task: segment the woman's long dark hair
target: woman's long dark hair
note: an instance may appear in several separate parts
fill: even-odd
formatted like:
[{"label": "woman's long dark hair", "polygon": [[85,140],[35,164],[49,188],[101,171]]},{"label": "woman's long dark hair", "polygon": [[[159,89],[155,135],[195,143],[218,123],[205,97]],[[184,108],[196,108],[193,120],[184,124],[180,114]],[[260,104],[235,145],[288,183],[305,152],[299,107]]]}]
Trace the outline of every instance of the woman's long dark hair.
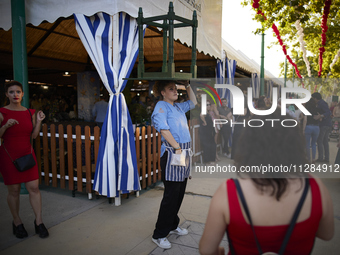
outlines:
[{"label": "woman's long dark hair", "polygon": [[[254,116],[249,119],[254,121],[250,125],[260,125],[261,121],[256,121],[253,119],[262,120],[264,124],[262,127],[252,127],[248,125],[244,129],[238,142],[235,155],[235,165],[239,171],[244,165],[249,167],[254,166],[260,168],[272,166],[278,169],[285,167],[285,170],[290,170],[290,172],[277,172],[273,173],[251,172],[245,173],[255,183],[256,187],[263,191],[265,187],[273,187],[272,195],[278,200],[286,190],[289,178],[293,178],[304,177],[304,174],[300,172],[299,166],[307,163],[305,144],[302,132],[298,125],[294,127],[283,127],[282,122],[287,126],[293,126],[293,121],[284,121],[289,118],[280,114],[280,108],[273,113],[267,116]],[[240,174],[241,178],[244,175]]]}]

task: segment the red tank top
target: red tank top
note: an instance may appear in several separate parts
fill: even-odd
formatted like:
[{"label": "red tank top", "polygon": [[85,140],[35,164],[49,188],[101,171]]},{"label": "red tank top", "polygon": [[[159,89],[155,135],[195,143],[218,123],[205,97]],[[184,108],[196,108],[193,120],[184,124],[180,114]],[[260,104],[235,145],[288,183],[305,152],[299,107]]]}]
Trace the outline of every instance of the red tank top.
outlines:
[{"label": "red tank top", "polygon": [[[296,223],[293,231],[285,250],[285,254],[299,255],[310,254],[313,247],[316,234],[322,214],[322,204],[320,191],[318,185],[314,179],[310,177],[310,184],[312,196],[312,204],[310,217],[304,221]],[[229,204],[230,218],[230,222],[227,228],[228,233],[236,254],[254,254],[258,255],[255,239],[250,225],[246,221],[243,216],[240,205],[238,200],[236,187],[233,180],[227,180],[227,191]],[[263,252],[278,252],[280,248],[289,225],[280,225],[278,226],[254,226],[256,234]]]}]

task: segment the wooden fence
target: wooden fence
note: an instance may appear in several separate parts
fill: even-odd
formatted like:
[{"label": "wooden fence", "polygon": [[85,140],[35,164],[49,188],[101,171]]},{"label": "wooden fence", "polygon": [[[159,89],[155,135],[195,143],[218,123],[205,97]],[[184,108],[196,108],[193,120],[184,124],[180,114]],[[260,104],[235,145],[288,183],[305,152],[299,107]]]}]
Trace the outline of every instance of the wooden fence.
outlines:
[{"label": "wooden fence", "polygon": [[[67,185],[69,189],[73,191],[77,190],[81,192],[84,188],[87,193],[92,193],[93,176],[98,153],[100,136],[100,131],[99,127],[95,127],[93,131],[93,135],[91,135],[91,131],[89,126],[85,126],[82,135],[82,127],[80,126],[73,127],[69,124],[66,128],[61,124],[57,126],[53,124],[49,126],[49,131],[47,125],[43,125],[42,131],[35,141],[35,149],[40,175],[40,184],[43,180],[46,186],[59,187],[65,189]],[[94,153],[91,156],[91,147]],[[85,183],[85,189],[83,186]]]},{"label": "wooden fence", "polygon": [[[42,131],[35,141],[35,150],[39,169],[40,177],[39,182],[49,186],[58,187],[64,189],[69,188],[75,195],[75,191],[83,192],[84,191],[89,194],[89,198],[92,198],[92,189],[98,153],[100,138],[100,131],[99,127],[92,128],[88,126],[83,127],[79,126],[74,127],[70,125],[65,126],[52,124],[48,127],[45,123],[42,128]],[[135,138],[138,172],[139,172],[141,188],[143,189],[161,180],[160,161],[160,157],[161,137],[154,127],[148,126],[135,129]],[[197,122],[195,119],[192,123],[191,134],[193,138],[193,149],[194,153],[193,162],[199,161],[201,156]]]}]

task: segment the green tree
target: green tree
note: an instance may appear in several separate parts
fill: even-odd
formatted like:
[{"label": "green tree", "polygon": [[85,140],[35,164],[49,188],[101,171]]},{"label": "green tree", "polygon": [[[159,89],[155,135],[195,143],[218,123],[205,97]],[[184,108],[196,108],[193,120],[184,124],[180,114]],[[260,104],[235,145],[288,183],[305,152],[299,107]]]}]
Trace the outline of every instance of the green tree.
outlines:
[{"label": "green tree", "polygon": [[[288,54],[297,65],[299,71],[303,78],[308,77],[307,68],[302,56],[303,56],[298,39],[297,30],[295,22],[300,19],[300,24],[303,29],[304,37],[306,44],[307,55],[310,66],[312,77],[317,79],[319,68],[319,48],[322,47],[321,38],[322,31],[321,24],[325,1],[309,0],[261,0],[259,3],[259,8],[267,19],[265,20],[261,14],[257,14],[257,10],[254,9],[254,19],[262,23],[263,27],[269,35],[268,31],[273,32],[273,36],[277,37],[271,28],[273,23],[277,26],[284,44],[286,45]],[[340,78],[340,58],[330,70],[330,65],[340,48],[340,0],[332,0],[328,17],[327,22],[328,29],[326,33],[326,40],[325,51],[323,54],[323,60],[321,78]],[[323,85],[322,91],[328,94],[330,90],[333,91],[333,85],[327,83]],[[287,77],[293,79],[293,68],[289,63]],[[247,6],[252,8],[253,0],[244,0],[242,3],[243,6]],[[280,63],[282,75],[284,71],[284,64]],[[255,33],[262,33],[262,29],[258,29]]]}]

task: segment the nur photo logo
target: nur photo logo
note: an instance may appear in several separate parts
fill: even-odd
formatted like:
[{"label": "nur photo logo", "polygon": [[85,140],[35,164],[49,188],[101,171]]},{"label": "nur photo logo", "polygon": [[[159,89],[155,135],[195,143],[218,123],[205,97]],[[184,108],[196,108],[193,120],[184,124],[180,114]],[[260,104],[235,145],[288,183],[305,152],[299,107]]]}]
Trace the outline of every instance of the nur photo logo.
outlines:
[{"label": "nur photo logo", "polygon": [[[280,102],[281,115],[286,116],[286,109],[287,105],[295,105],[305,115],[312,115],[302,104],[309,101],[311,97],[311,93],[307,89],[301,88],[281,88],[281,97],[279,101],[278,96],[278,89],[274,86],[272,93],[272,104],[270,108],[261,110],[254,107],[253,102],[253,90],[249,87],[247,90],[247,108],[252,114],[260,116],[264,116],[272,114],[277,108]],[[232,97],[233,105],[233,112],[232,110],[233,115],[245,115],[245,97],[241,89],[234,85],[224,84],[215,84],[216,89],[228,89]],[[251,127],[262,127],[265,121],[271,122],[272,127],[280,120],[276,119],[265,119],[264,121],[259,119],[250,119],[246,124],[246,119],[241,122],[234,122],[231,120],[229,121],[225,119],[213,119],[214,128],[217,125],[221,125],[230,123],[231,126],[238,124],[245,126],[247,124]],[[201,115],[207,115],[207,94],[201,94]],[[281,125],[285,127],[295,127],[298,123],[294,118],[281,121]],[[287,98],[287,93],[292,93],[301,94],[305,96],[302,98]],[[217,94],[215,89],[213,93]]]}]

